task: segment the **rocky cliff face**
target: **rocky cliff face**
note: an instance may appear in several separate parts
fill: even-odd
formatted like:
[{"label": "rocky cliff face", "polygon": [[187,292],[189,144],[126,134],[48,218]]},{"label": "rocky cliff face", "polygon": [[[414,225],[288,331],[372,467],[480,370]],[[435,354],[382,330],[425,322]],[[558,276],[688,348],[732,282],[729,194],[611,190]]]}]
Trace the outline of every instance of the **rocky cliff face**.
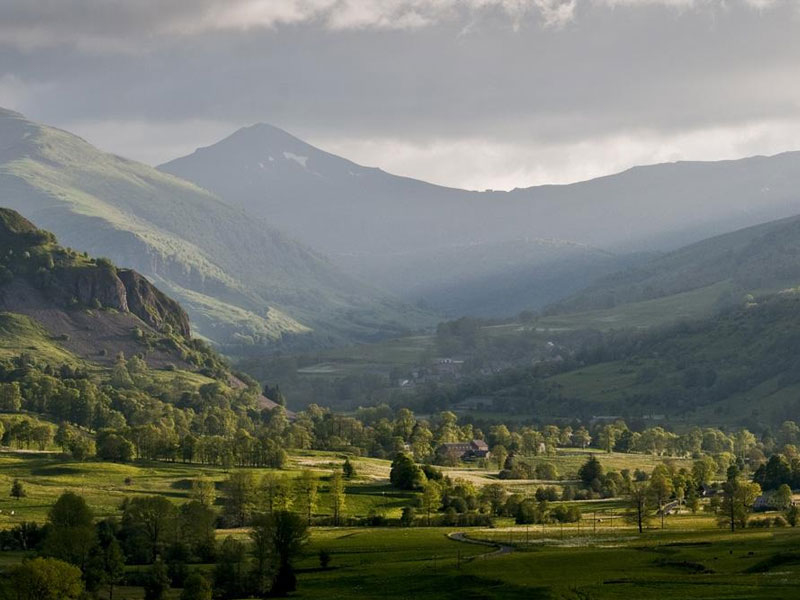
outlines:
[{"label": "rocky cliff face", "polygon": [[129,310],[154,328],[161,330],[168,324],[175,332],[188,338],[190,334],[190,328],[188,316],[178,303],[167,296],[159,290],[140,274],[134,270],[122,269],[117,271],[117,276],[124,286]]},{"label": "rocky cliff face", "polygon": [[[41,230],[12,210],[0,208],[0,287],[16,280],[26,281],[43,292],[53,303],[63,307],[111,308],[122,313],[132,313],[155,330],[164,331],[168,328],[187,339],[190,335],[189,317],[179,304],[164,294],[134,270],[117,268],[106,260],[93,260],[62,248],[56,244],[54,236]],[[7,305],[15,296],[5,294]],[[14,310],[15,306],[4,306],[5,310]]]}]

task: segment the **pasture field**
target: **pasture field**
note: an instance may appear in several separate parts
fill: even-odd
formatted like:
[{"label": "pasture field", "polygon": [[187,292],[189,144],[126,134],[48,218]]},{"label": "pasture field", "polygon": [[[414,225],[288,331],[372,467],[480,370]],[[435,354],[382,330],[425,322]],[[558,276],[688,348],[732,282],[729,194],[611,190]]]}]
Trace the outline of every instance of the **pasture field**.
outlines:
[{"label": "pasture field", "polygon": [[578,469],[592,456],[596,457],[606,471],[621,471],[627,468],[632,472],[638,469],[651,472],[656,465],[663,463],[670,463],[677,469],[684,467],[691,470],[692,460],[684,458],[661,457],[648,454],[612,452],[608,453],[593,449],[567,448],[558,448],[555,454],[523,458],[524,461],[532,464],[541,463],[549,463],[555,467],[561,479],[555,481],[498,479],[498,470],[495,464],[490,468],[481,468],[474,464],[455,467],[440,467],[443,472],[452,478],[466,479],[479,486],[494,483],[499,483],[505,486],[511,491],[533,491],[537,487],[544,485],[553,485],[559,487],[569,483],[576,483]]},{"label": "pasture field", "polygon": [[680,320],[691,320],[705,317],[711,314],[720,295],[731,288],[730,282],[726,281],[690,291],[654,299],[624,304],[612,308],[541,317],[537,322],[537,328],[555,331],[582,329],[592,329],[603,330],[628,328],[641,329],[660,326]]},{"label": "pasture field", "polygon": [[[800,579],[800,528],[747,529],[733,533],[718,527],[715,516],[704,511],[668,516],[663,531],[657,518],[642,535],[623,517],[626,509],[623,499],[578,502],[584,516],[580,523],[519,526],[508,518],[497,518],[494,528],[402,527],[313,527],[309,544],[297,562],[298,590],[292,598],[351,598],[388,599],[537,598],[559,600],[596,600],[680,598],[684,600],[796,598]],[[82,463],[34,453],[0,454],[0,527],[6,528],[23,521],[44,521],[48,509],[63,490],[70,489],[83,495],[98,517],[117,515],[124,495],[158,494],[180,503],[188,498],[191,480],[201,474],[221,483],[227,474],[223,468],[165,463],[123,465],[99,462]],[[364,516],[374,509],[390,517],[398,517],[402,507],[410,503],[412,494],[394,490],[387,484],[388,462],[375,459],[352,459],[360,477],[347,485],[347,516]],[[327,475],[341,464],[342,456],[332,453],[312,451],[292,454],[285,476],[294,476],[302,469],[313,469],[320,477],[319,515],[330,514]],[[651,468],[661,459],[652,456],[597,453],[606,469]],[[564,473],[586,461],[588,451],[570,450],[551,458]],[[490,471],[475,468],[447,469],[449,475],[474,477],[478,485],[496,482]],[[123,600],[142,600],[142,588],[125,587],[115,590],[114,597]],[[28,496],[17,501],[6,492],[15,478],[23,482]],[[0,570],[25,558],[22,552],[0,552]],[[229,535],[247,541],[248,529],[218,530],[219,539]],[[502,482],[529,492],[545,482]],[[332,557],[328,568],[320,568],[319,553],[323,549]],[[447,537],[457,533],[490,545],[480,545]],[[180,590],[171,590],[170,600],[178,599]],[[209,571],[212,566],[192,566]]]},{"label": "pasture field", "polygon": [[[629,525],[601,528],[594,534],[585,521],[580,535],[575,525],[562,541],[557,527],[548,526],[543,537],[529,528],[530,543],[526,544],[524,526],[467,532],[470,537],[492,539],[507,545],[511,535],[513,551],[491,556],[492,548],[457,542],[445,537],[454,530],[442,528],[397,529],[315,530],[298,578],[297,598],[533,598],[575,600],[660,599],[795,599],[800,585],[800,531],[793,529],[750,529],[733,533],[717,528],[714,517],[689,515],[668,518],[665,531],[653,528],[640,535]],[[332,554],[331,568],[322,571],[315,563],[315,551],[324,548]]]},{"label": "pasture field", "polygon": [[[162,495],[178,504],[189,499],[192,480],[202,475],[214,481],[220,489],[229,472],[223,468],[205,465],[161,462],[125,464],[98,461],[80,462],[62,459],[51,453],[20,452],[0,454],[0,528],[9,527],[24,521],[43,522],[50,507],[63,491],[70,490],[83,495],[98,518],[117,515],[124,496]],[[347,500],[345,514],[349,517],[366,517],[372,510],[390,518],[398,518],[403,507],[412,502],[414,494],[397,490],[388,485],[390,461],[367,458],[352,458],[358,477],[346,486]],[[560,476],[568,481],[574,479],[578,469],[593,453],[607,470],[640,469],[649,471],[665,459],[649,455],[593,452],[576,449],[559,449],[556,455],[529,460],[554,463]],[[341,468],[343,455],[331,452],[313,451],[296,451],[291,456],[287,468],[276,472],[287,477],[294,477],[303,469],[313,470],[320,479],[317,515],[327,515],[332,513],[327,480],[333,470]],[[566,481],[498,480],[496,467],[483,469],[472,466],[441,468],[449,477],[467,479],[479,487],[491,483],[501,483],[511,492],[531,493],[541,485],[562,486]],[[7,495],[15,478],[23,483],[27,496],[18,500]],[[691,460],[667,459],[677,466],[691,467]],[[259,478],[270,469],[249,469]]]},{"label": "pasture field", "polygon": [[[86,462],[63,460],[52,455],[23,452],[0,454],[0,528],[12,527],[24,521],[44,522],[49,509],[63,491],[70,490],[83,496],[97,518],[120,515],[119,508],[124,498],[140,495],[161,495],[178,504],[189,500],[192,480],[202,475],[215,482],[221,495],[221,487],[229,472],[223,468],[204,465],[162,462],[123,464],[96,461]],[[399,517],[402,507],[408,504],[412,494],[395,490],[388,485],[389,465],[387,461],[357,458],[352,460],[359,476],[347,485],[347,517],[363,517],[373,510],[392,518]],[[339,468],[344,458],[333,453],[307,452],[291,456],[288,468],[276,472],[287,477],[294,477],[303,469],[313,470],[320,478],[317,514],[331,514],[330,498],[327,492],[327,480],[333,468]],[[16,500],[8,495],[14,479],[20,479],[27,496]],[[249,469],[259,478],[270,469]],[[221,509],[222,498],[217,498],[217,505]]]}]

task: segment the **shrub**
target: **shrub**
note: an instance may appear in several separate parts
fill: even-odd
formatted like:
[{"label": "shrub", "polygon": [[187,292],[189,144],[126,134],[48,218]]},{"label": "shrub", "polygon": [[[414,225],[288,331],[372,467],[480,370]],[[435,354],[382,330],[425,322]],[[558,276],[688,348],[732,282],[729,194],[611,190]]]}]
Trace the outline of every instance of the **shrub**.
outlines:
[{"label": "shrub", "polygon": [[752,519],[748,521],[748,526],[752,528],[768,528],[772,526],[773,521],[769,518],[762,518],[760,519]]}]

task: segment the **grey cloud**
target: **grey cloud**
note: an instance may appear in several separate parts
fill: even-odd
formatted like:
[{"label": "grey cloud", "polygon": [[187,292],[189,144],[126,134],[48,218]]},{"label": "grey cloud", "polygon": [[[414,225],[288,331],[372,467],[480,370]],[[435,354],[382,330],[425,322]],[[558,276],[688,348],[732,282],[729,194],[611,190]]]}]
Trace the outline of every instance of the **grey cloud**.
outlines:
[{"label": "grey cloud", "polygon": [[[519,184],[566,179],[570,157],[587,163],[590,148],[607,142],[618,150],[605,161],[599,147],[590,174],[629,165],[651,156],[630,140],[638,137],[655,145],[652,157],[681,156],[679,142],[696,149],[703,132],[721,131],[718,154],[730,152],[736,132],[769,131],[740,147],[756,152],[776,150],[775,122],[792,129],[800,120],[800,44],[795,2],[697,0],[439,0],[321,0],[249,2],[242,0],[115,3],[71,0],[52,2],[6,0],[0,9],[0,102],[38,119],[74,129],[93,140],[152,162],[164,160],[170,151],[213,142],[222,130],[261,121],[277,124],[309,140],[330,143],[340,150],[374,147],[383,167],[414,175],[416,167],[434,159],[451,161],[440,180],[457,186],[459,169],[470,186],[477,185],[473,173],[486,173],[486,186]],[[470,146],[493,149],[486,165],[514,165],[500,177],[469,164]],[[57,21],[60,28],[48,44],[19,43],[29,30],[44,38]],[[179,138],[172,142],[156,132],[164,130]],[[109,52],[103,40],[114,41]]]},{"label": "grey cloud", "polygon": [[[546,27],[560,27],[575,19],[578,14],[599,6],[609,9],[620,7],[636,8],[658,5],[682,11],[728,11],[731,4],[725,0],[584,0],[581,5],[578,0],[139,0],[135,2],[96,0],[5,0],[0,11],[0,43],[28,49],[58,45],[74,45],[84,50],[141,52],[147,50],[147,39],[168,36],[188,36],[223,30],[251,30],[303,24],[311,24],[334,30],[358,30],[362,29],[401,30],[432,27],[443,22],[465,21],[474,27],[475,21],[498,14],[516,29],[530,19]],[[734,0],[733,4],[763,11],[787,4],[780,0]]]}]

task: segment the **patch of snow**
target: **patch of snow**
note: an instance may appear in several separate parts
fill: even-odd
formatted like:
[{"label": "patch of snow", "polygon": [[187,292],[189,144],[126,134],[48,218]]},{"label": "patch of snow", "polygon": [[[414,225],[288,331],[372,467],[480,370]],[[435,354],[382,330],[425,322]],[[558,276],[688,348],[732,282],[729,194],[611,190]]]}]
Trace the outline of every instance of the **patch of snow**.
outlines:
[{"label": "patch of snow", "polygon": [[306,168],[306,164],[308,160],[308,157],[302,156],[297,155],[290,152],[283,152],[284,157],[289,160],[293,160],[299,164],[304,168]]}]

